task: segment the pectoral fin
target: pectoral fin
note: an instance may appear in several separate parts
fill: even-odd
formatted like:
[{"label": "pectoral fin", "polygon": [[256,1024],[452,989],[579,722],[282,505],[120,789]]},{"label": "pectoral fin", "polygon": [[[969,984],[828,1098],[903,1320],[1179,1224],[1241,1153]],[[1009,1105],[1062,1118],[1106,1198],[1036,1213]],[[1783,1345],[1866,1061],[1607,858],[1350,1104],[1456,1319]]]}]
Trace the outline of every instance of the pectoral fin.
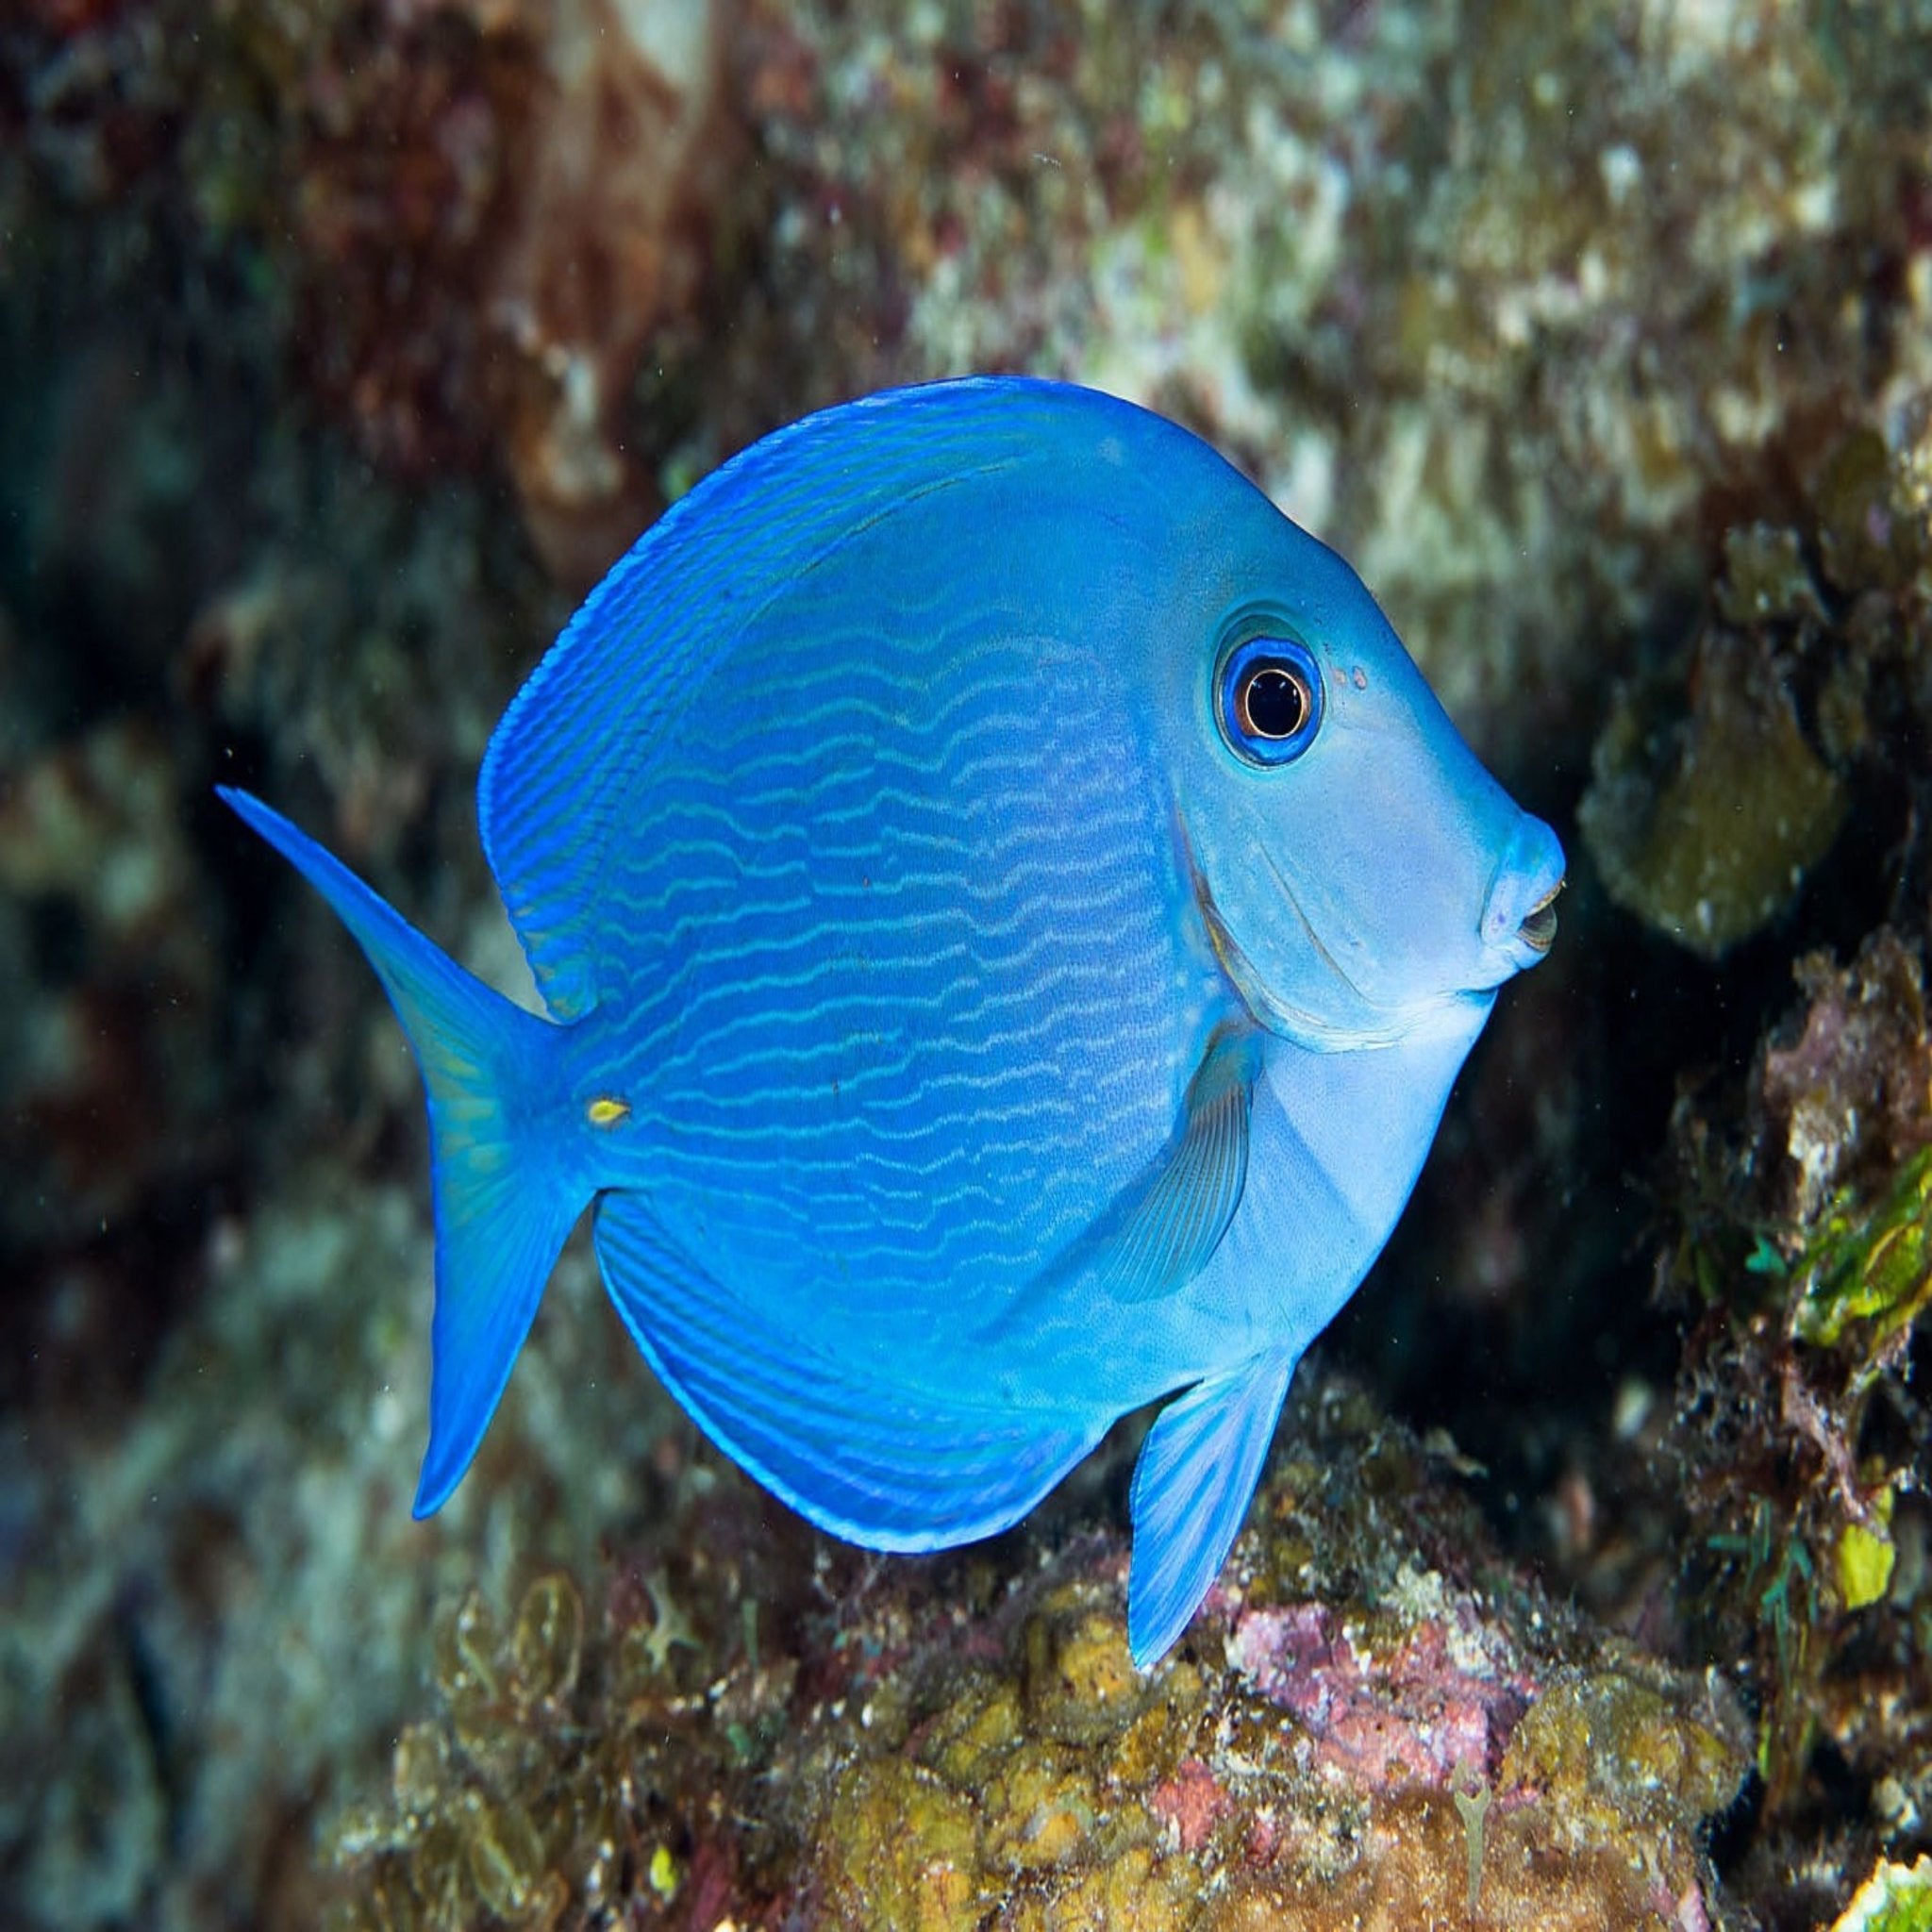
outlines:
[{"label": "pectoral fin", "polygon": [[1217,1576],[1245,1515],[1272,1439],[1294,1362],[1293,1357],[1252,1364],[1237,1374],[1203,1381],[1174,1399],[1160,1412],[1143,1443],[1132,1485],[1133,1546],[1130,1569],[1128,1631],[1133,1660],[1141,1669],[1152,1667],[1179,1637]]},{"label": "pectoral fin", "polygon": [[1253,1031],[1228,1028],[1216,1035],[1187,1090],[1177,1136],[1152,1167],[1119,1194],[1076,1248],[1072,1267],[1118,1301],[1138,1302],[1161,1297],[1182,1287],[1199,1272],[1218,1246],[1241,1201],[1247,1174],[1251,1094],[1260,1058]]}]

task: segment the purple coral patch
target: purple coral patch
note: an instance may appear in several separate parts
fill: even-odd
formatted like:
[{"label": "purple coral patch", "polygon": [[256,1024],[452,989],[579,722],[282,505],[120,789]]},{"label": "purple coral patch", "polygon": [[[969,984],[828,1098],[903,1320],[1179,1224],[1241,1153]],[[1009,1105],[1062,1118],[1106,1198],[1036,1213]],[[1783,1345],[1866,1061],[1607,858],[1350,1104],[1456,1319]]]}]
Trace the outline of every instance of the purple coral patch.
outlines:
[{"label": "purple coral patch", "polygon": [[1534,1682],[1492,1655],[1466,1606],[1456,1606],[1450,1622],[1428,1620],[1415,1625],[1386,1654],[1360,1642],[1359,1632],[1319,1603],[1250,1609],[1239,1617],[1228,1641],[1229,1662],[1254,1690],[1297,1717],[1312,1742],[1314,1757],[1356,1782],[1381,1788],[1446,1783],[1460,1765],[1489,1774],[1536,1691]]}]

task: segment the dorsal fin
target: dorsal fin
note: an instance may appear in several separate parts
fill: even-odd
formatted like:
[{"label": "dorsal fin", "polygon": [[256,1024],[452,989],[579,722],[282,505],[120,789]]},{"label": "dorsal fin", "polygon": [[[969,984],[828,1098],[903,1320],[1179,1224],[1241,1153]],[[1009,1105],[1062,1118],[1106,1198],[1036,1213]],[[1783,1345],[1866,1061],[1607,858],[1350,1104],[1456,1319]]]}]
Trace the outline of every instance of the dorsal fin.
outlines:
[{"label": "dorsal fin", "polygon": [[884,392],[814,414],[748,448],[703,481],[653,525],[593,590],[507,710],[488,747],[477,790],[482,843],[546,1004],[562,1018],[579,1017],[597,998],[587,907],[594,900],[628,787],[679,721],[691,694],[744,625],[785,589],[902,504],[1051,453],[1043,420],[1079,407],[1140,417],[1132,406],[1064,385],[994,376]]}]

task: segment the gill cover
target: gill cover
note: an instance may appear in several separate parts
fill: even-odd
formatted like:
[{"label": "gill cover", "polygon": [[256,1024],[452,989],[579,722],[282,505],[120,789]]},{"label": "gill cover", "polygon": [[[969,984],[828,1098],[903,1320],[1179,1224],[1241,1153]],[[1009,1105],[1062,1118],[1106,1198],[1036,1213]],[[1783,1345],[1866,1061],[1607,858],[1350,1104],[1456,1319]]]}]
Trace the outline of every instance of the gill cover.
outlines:
[{"label": "gill cover", "polygon": [[1471,752],[1370,595],[1346,564],[1257,497],[1237,507],[1219,506],[1220,541],[1237,556],[1241,601],[1230,608],[1194,608],[1195,639],[1174,639],[1162,727],[1176,772],[1175,801],[1204,915],[1224,966],[1261,1024],[1307,1046],[1387,1044],[1442,1023],[1461,1025],[1461,1010],[1527,962],[1518,928],[1561,880],[1562,854],[1548,828],[1518,808]]}]

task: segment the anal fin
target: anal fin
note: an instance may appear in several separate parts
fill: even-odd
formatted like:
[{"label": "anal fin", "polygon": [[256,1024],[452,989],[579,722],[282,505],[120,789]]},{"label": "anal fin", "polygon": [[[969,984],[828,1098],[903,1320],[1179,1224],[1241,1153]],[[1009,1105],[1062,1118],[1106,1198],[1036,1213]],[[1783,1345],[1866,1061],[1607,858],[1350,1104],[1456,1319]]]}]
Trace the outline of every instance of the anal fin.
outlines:
[{"label": "anal fin", "polygon": [[641,1198],[614,1191],[600,1202],[594,1240],[606,1285],[625,1324],[656,1373],[712,1441],[763,1485],[823,1529],[866,1547],[905,1552],[945,1548],[996,1533],[1019,1520],[1093,1447],[1112,1418],[1075,1410],[1002,1404],[968,1387],[943,1391],[897,1374],[893,1362],[867,1362],[847,1337],[814,1339],[801,1323],[783,1328],[706,1271],[666,1237]]},{"label": "anal fin", "polygon": [[1293,1357],[1251,1363],[1233,1374],[1202,1381],[1171,1401],[1157,1418],[1142,1445],[1132,1485],[1133,1550],[1130,1568],[1128,1634],[1135,1664],[1150,1668],[1174,1643],[1215,1580],[1243,1521],[1274,1434],[1294,1362]]}]

